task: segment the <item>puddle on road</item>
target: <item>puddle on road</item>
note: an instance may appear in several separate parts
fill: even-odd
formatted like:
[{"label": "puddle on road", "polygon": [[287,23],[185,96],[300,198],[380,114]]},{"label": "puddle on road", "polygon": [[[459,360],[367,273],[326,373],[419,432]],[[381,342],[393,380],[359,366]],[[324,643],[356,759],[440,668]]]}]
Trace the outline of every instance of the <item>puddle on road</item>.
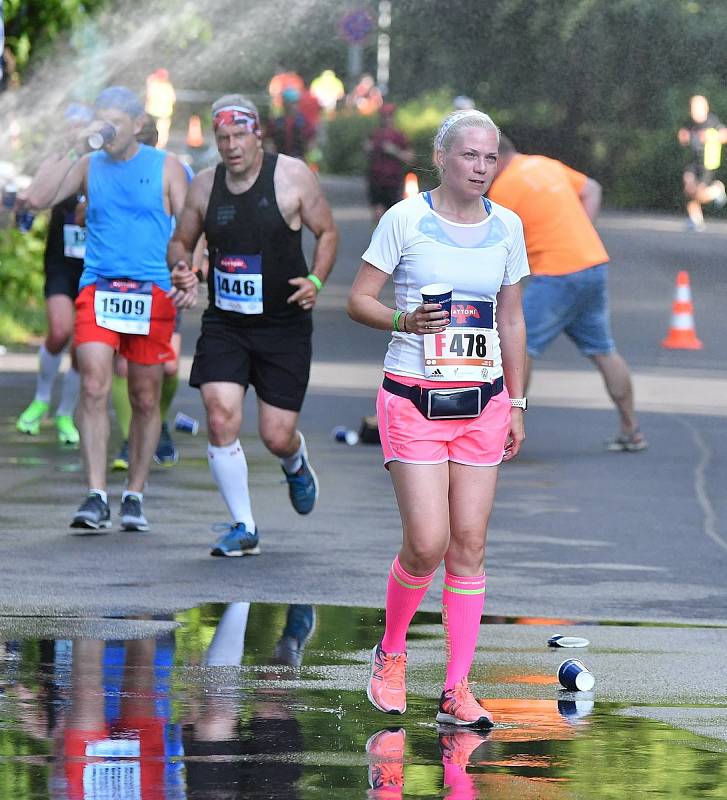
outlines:
[{"label": "puddle on road", "polygon": [[[621,716],[618,706],[552,690],[552,699],[487,698],[498,725],[487,735],[436,727],[434,694],[411,693],[405,717],[385,717],[369,705],[362,687],[367,677],[366,655],[381,624],[379,611],[347,608],[235,603],[205,606],[166,617],[118,620],[0,619],[0,797],[15,800],[221,800],[432,797],[459,800],[525,798],[555,799],[655,797],[672,798],[727,797],[727,755],[710,741],[660,723]],[[426,643],[435,614],[421,614],[415,621],[413,641]],[[431,669],[413,683],[438,680]]]}]

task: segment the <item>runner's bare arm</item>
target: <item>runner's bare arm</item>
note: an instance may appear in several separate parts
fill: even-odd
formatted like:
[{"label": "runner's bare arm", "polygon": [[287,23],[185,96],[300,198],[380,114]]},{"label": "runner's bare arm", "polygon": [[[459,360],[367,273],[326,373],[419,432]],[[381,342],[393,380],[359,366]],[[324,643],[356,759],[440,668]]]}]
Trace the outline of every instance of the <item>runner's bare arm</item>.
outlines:
[{"label": "runner's bare arm", "polygon": [[88,165],[88,157],[77,158],[73,155],[65,155],[60,159],[47,159],[40,167],[29,187],[19,195],[19,200],[23,206],[35,209],[41,209],[50,207],[72,195],[81,192],[85,193]]},{"label": "runner's bare arm", "polygon": [[[348,315],[356,321],[373,328],[390,331],[394,329],[393,319],[396,310],[385,305],[378,300],[381,290],[390,276],[367,261],[363,261],[350,291],[347,306]],[[444,331],[448,323],[446,311],[442,311],[438,304],[423,304],[413,311],[401,313],[397,321],[400,332],[422,335]]]},{"label": "runner's bare arm", "polygon": [[178,224],[189,185],[189,181],[182,165],[177,157],[172,155],[167,155],[164,166],[165,200],[165,205],[169,213],[173,216]]},{"label": "runner's bare arm", "polygon": [[191,269],[194,249],[202,234],[209,195],[211,190],[213,174],[211,170],[205,170],[195,177],[186,195],[186,199],[173,236],[168,245],[167,262],[172,272],[172,280],[175,287],[182,289],[191,289],[197,285],[198,281],[196,274]]},{"label": "runner's bare arm", "polygon": [[[295,187],[297,195],[301,222],[312,232],[316,239],[312,265],[309,273],[317,278],[321,285],[325,283],[335,263],[338,241],[338,231],[333,219],[332,212],[323,192],[318,179],[305,164],[291,158],[286,165],[287,178]],[[292,278],[289,283],[297,289],[288,299],[288,303],[299,303],[306,307],[311,307],[315,302],[319,289],[317,284],[307,278]]]},{"label": "runner's bare arm", "polygon": [[[505,384],[511,397],[522,398],[525,393],[525,354],[526,332],[521,299],[522,294],[521,282],[511,285],[503,285],[498,293],[497,304],[497,325],[499,333]],[[522,409],[512,408],[510,429],[503,460],[508,461],[516,456],[525,437],[524,420],[524,413]]]}]

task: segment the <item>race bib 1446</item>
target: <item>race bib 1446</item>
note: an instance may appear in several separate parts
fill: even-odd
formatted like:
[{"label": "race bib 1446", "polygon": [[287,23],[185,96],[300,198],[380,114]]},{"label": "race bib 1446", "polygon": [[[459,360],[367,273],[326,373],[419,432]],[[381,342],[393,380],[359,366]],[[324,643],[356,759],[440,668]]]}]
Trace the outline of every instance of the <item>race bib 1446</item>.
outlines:
[{"label": "race bib 1446", "polygon": [[215,303],[217,307],[223,310],[244,314],[263,314],[263,291],[262,258],[261,254],[245,255],[219,254],[215,265],[214,272]]},{"label": "race bib 1446", "polygon": [[491,368],[499,361],[499,348],[494,329],[493,303],[488,301],[453,301],[451,309],[451,323],[443,333],[424,335],[424,369],[425,377],[432,380],[455,381],[488,381]]}]

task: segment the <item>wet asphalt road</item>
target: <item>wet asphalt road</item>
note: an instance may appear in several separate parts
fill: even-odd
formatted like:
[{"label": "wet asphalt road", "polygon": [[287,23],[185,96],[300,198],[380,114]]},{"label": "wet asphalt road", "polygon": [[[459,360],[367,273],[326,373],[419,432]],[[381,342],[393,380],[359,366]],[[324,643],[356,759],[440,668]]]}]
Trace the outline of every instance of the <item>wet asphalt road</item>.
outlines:
[{"label": "wet asphalt road", "polygon": [[[504,467],[488,543],[488,614],[556,617],[570,620],[724,621],[727,609],[724,577],[727,564],[727,501],[724,494],[727,399],[727,354],[723,351],[726,223],[713,221],[705,235],[686,234],[680,217],[605,213],[599,226],[612,257],[611,283],[614,330],[619,347],[634,369],[642,427],[652,446],[645,454],[606,454],[602,442],[616,430],[616,421],[596,374],[567,341],[559,341],[540,362],[531,388],[525,449],[517,462]],[[371,232],[360,181],[328,178],[325,184],[341,229],[342,243],[337,266],[316,310],[315,368],[301,422],[322,487],[318,508],[310,517],[298,517],[289,506],[279,467],[256,440],[252,397],[242,438],[250,464],[254,507],[261,534],[262,555],[256,558],[217,560],[208,556],[212,523],[225,520],[225,511],[207,472],[203,429],[197,438],[178,434],[183,459],[174,469],[155,468],[145,497],[152,533],[77,537],[66,527],[84,492],[77,453],[57,448],[50,424],[36,440],[15,433],[14,418],[33,394],[33,348],[0,357],[0,614],[99,614],[173,610],[208,601],[247,600],[381,606],[386,574],[399,538],[399,524],[390,484],[376,446],[347,447],[331,440],[330,429],[338,423],[356,428],[362,416],[371,412],[387,335],[350,323],[344,309],[346,293]],[[689,269],[702,352],[668,351],[659,347],[668,327],[677,270]],[[198,392],[182,384],[173,408],[203,418]],[[200,311],[186,315],[184,354],[192,354]],[[116,507],[124,476],[111,475],[110,495]],[[423,608],[438,608],[438,592],[432,591]]]}]

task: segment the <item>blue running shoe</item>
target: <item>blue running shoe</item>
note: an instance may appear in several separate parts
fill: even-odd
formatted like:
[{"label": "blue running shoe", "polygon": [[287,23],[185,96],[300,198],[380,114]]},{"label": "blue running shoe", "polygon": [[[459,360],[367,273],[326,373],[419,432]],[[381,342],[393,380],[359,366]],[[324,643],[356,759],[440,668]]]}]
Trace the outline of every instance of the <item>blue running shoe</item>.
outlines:
[{"label": "blue running shoe", "polygon": [[260,553],[258,529],[248,532],[244,523],[223,523],[215,526],[212,529],[225,531],[215,543],[210,554],[214,556],[235,557],[250,555],[256,555]]},{"label": "blue running shoe", "polygon": [[171,436],[167,423],[163,422],[161,428],[160,436],[158,442],[153,458],[156,464],[167,466],[171,466],[177,463],[179,459],[179,455],[178,450]]},{"label": "blue running shoe", "polygon": [[274,649],[274,660],[278,663],[285,664],[296,668],[301,666],[305,646],[314,632],[316,621],[315,609],[311,605],[291,604],[288,608],[286,623],[284,630]]},{"label": "blue running shoe", "polygon": [[289,488],[289,495],[291,503],[296,512],[302,515],[308,514],[313,510],[319,491],[317,476],[304,455],[302,459],[302,465],[296,473],[289,474],[283,469]]}]

